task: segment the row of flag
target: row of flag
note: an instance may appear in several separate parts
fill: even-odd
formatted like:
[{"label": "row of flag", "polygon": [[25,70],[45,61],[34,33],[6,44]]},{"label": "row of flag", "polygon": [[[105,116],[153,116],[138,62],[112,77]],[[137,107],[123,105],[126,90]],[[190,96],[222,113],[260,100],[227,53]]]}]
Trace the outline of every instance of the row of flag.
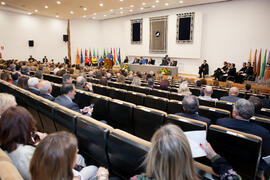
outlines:
[{"label": "row of flag", "polygon": [[[107,52],[104,47],[103,56],[99,56],[99,54],[98,49],[91,51],[91,49],[89,49],[89,52],[86,48],[83,56],[83,49],[81,49],[81,53],[79,53],[79,49],[77,49],[76,58],[76,64],[86,64],[91,63],[96,64],[97,62],[104,61],[104,59],[109,59],[113,60],[113,66],[117,66],[121,65],[121,55],[120,48],[111,48],[110,51],[110,53],[108,49],[107,48]],[[93,51],[93,56],[92,54]]]},{"label": "row of flag", "polygon": [[[259,78],[267,80],[270,79],[270,50],[269,52],[268,59],[267,56],[267,50],[265,50],[265,52],[263,62],[261,62],[262,50],[263,49],[260,49],[258,59],[258,64],[257,61],[257,49],[256,49],[254,54],[253,61],[253,72],[256,72],[256,76]],[[251,63],[252,57],[252,50],[250,50],[249,58],[249,62]]]}]

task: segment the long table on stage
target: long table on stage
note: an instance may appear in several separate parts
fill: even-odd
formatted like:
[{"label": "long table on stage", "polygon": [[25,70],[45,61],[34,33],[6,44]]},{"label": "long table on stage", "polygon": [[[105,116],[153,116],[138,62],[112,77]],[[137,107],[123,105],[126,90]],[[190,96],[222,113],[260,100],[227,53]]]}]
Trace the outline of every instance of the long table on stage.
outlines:
[{"label": "long table on stage", "polygon": [[178,67],[176,66],[163,66],[151,65],[147,65],[131,64],[125,64],[128,65],[131,71],[135,72],[139,71],[141,72],[145,72],[149,73],[150,71],[154,71],[152,72],[157,73],[160,69],[165,67],[166,68],[170,69],[171,71],[171,75],[174,76],[178,76]]}]

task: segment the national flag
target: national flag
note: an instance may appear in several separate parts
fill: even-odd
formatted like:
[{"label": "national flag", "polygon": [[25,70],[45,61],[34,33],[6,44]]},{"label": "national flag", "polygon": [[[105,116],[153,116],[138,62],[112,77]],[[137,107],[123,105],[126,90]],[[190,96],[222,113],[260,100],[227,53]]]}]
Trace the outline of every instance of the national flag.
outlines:
[{"label": "national flag", "polygon": [[76,60],[76,64],[80,64],[80,57],[78,47],[77,49]]},{"label": "national flag", "polygon": [[120,49],[119,47],[118,60],[118,61],[121,66],[121,58]]},{"label": "national flag", "polygon": [[115,54],[115,50],[114,48],[113,57],[113,65],[116,65],[116,59]]},{"label": "national flag", "polygon": [[88,62],[91,63],[92,61],[92,59],[91,48],[89,50],[89,58]]},{"label": "national flag", "polygon": [[269,80],[270,78],[270,52],[269,50],[269,54],[267,63],[264,76],[265,80]]},{"label": "national flag", "polygon": [[104,47],[103,59],[107,59],[106,52],[105,53],[105,49]]},{"label": "national flag", "polygon": [[268,50],[265,50],[265,54],[264,59],[260,73],[260,78],[263,78],[264,76],[266,65],[267,51]]},{"label": "national flag", "polygon": [[249,57],[248,62],[252,63],[251,62],[251,60],[252,56],[251,58],[252,54],[252,49],[250,49]]},{"label": "national flag", "polygon": [[256,70],[256,77],[260,76],[261,62],[261,53],[262,49],[260,49],[258,60],[258,62]]},{"label": "national flag", "polygon": [[253,62],[253,72],[256,72],[256,66],[257,52],[257,48],[255,51]]},{"label": "national flag", "polygon": [[111,47],[111,52],[109,53],[113,54],[112,49]]},{"label": "national flag", "polygon": [[83,64],[84,61],[82,49],[81,50],[81,59],[80,63]]},{"label": "national flag", "polygon": [[93,57],[96,58],[95,49],[94,47],[93,52]]},{"label": "national flag", "polygon": [[85,54],[84,63],[87,64],[88,62],[88,54],[86,48],[85,50]]}]

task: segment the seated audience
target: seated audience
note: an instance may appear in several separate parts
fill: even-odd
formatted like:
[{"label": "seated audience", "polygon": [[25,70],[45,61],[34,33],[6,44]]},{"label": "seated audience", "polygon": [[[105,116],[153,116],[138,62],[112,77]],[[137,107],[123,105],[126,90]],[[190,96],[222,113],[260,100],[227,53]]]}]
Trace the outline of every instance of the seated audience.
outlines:
[{"label": "seated audience", "polygon": [[91,83],[87,82],[87,80],[82,76],[80,76],[76,78],[76,84],[75,88],[81,90],[89,91],[93,92],[92,85]]},{"label": "seated audience", "polygon": [[[190,146],[188,141],[185,135],[182,130],[178,127],[174,125],[165,125],[156,131],[151,140],[151,145],[150,149],[147,154],[145,161],[146,173],[132,177],[131,180],[198,180],[200,179],[197,174],[196,174]],[[207,155],[207,158],[211,160],[211,164],[215,173],[219,174],[221,180],[240,180],[241,178],[232,168],[230,164],[223,158],[221,157],[214,151],[208,142],[205,146],[201,146],[205,151]]]},{"label": "seated audience", "polygon": [[255,111],[254,116],[259,117],[266,118],[270,119],[270,117],[260,114],[261,113],[261,109],[263,108],[262,100],[259,98],[254,96],[250,96],[249,100],[248,98],[249,102],[250,102],[254,105]]},{"label": "seated audience", "polygon": [[[66,132],[57,132],[49,135],[40,142],[37,146],[30,164],[30,170],[31,176],[33,180],[73,180],[77,179],[84,180],[96,179],[98,168],[95,166],[89,166],[85,167],[79,171],[74,170],[78,148],[78,143],[76,138],[73,134]],[[108,176],[108,171],[104,168],[99,171],[103,171],[104,175]]]},{"label": "seated audience", "polygon": [[134,77],[132,81],[131,85],[136,86],[141,86],[141,81],[139,77],[138,76],[134,76]]},{"label": "seated audience", "polygon": [[102,77],[99,81],[99,85],[100,84],[104,86],[108,86],[108,82],[106,77]]},{"label": "seated audience", "polygon": [[235,102],[240,99],[240,97],[238,97],[239,93],[239,89],[237,87],[233,87],[231,88],[230,88],[229,92],[229,96],[225,96],[220,98],[220,100],[225,101],[236,103]]},{"label": "seated audience", "polygon": [[45,136],[47,135],[36,131],[37,130],[36,126],[36,122],[31,115],[25,108],[17,106],[18,107],[11,107],[5,111],[2,115],[0,119],[0,141],[1,147],[8,155],[20,173],[22,177],[26,180],[32,180],[29,172],[29,164],[35,149],[34,145],[38,139],[42,140]]},{"label": "seated audience", "polygon": [[234,118],[226,118],[218,119],[216,123],[218,125],[228,128],[247,133],[251,134],[256,135],[262,138],[262,157],[270,155],[270,135],[268,130],[261,126],[256,124],[257,123],[250,122],[250,118],[254,115],[254,107],[252,103],[245,99],[239,99],[235,104],[233,110],[232,117]]},{"label": "seated audience", "polygon": [[73,102],[73,100],[75,97],[76,93],[73,85],[71,84],[63,84],[61,88],[61,95],[55,98],[55,103],[59,104],[67,108],[83,114],[85,114],[91,111],[92,110],[88,107],[85,107],[82,109],[81,110],[77,104]]},{"label": "seated audience", "polygon": [[21,70],[23,75],[31,76],[30,75],[30,67],[26,66],[23,66]]},{"label": "seated audience", "polygon": [[1,116],[5,110],[6,110],[10,107],[16,106],[17,105],[15,97],[13,95],[5,93],[0,93],[0,94],[0,118]]},{"label": "seated audience", "polygon": [[39,87],[39,79],[35,77],[31,77],[28,81],[28,87],[30,87],[26,90],[30,91],[30,92],[35,94],[38,95],[40,94]]},{"label": "seated audience", "polygon": [[154,83],[154,79],[152,78],[148,78],[147,83],[148,83],[147,87],[152,88],[153,88]]},{"label": "seated audience", "polygon": [[176,115],[182,116],[188,118],[198,120],[204,122],[206,122],[208,126],[211,124],[211,120],[207,118],[200,116],[199,116],[198,112],[199,106],[199,102],[196,96],[192,95],[188,96],[185,96],[183,100],[182,101],[183,109],[184,113],[176,113]]},{"label": "seated audience", "polygon": [[12,82],[12,78],[9,72],[2,72],[0,76],[0,79],[7,82],[11,84]]},{"label": "seated audience", "polygon": [[65,74],[64,76],[63,74],[62,82],[63,80],[62,84],[72,84],[73,80],[71,76],[69,74]]},{"label": "seated audience", "polygon": [[29,88],[28,83],[29,78],[24,76],[20,76],[22,77],[19,77],[18,81],[17,86],[24,89],[28,89]]},{"label": "seated audience", "polygon": [[266,108],[270,109],[270,98],[266,99],[263,99],[263,107]]},{"label": "seated audience", "polygon": [[163,77],[162,76],[162,80],[160,82],[160,89],[163,90],[168,90],[169,85],[169,81]]},{"label": "seated audience", "polygon": [[188,84],[186,81],[183,81],[179,86],[178,92],[179,94],[187,96],[192,94],[189,89]]},{"label": "seated audience", "polygon": [[35,77],[37,77],[39,79],[43,79],[43,71],[42,70],[38,70],[38,72],[37,70],[34,76]]},{"label": "seated audience", "polygon": [[119,73],[117,73],[117,82],[121,83],[125,83],[125,76]]},{"label": "seated audience", "polygon": [[12,76],[12,83],[13,85],[17,85],[18,84],[18,80],[20,76],[21,75],[17,72],[13,73],[12,72],[11,78]]},{"label": "seated audience", "polygon": [[200,96],[200,98],[205,99],[211,100],[218,101],[218,99],[214,98],[211,97],[213,93],[213,89],[212,86],[206,86],[204,90],[204,96]]},{"label": "seated audience", "polygon": [[51,101],[54,101],[55,99],[51,94],[52,90],[52,86],[50,82],[46,80],[44,80],[40,82],[39,87],[40,92],[40,96]]}]

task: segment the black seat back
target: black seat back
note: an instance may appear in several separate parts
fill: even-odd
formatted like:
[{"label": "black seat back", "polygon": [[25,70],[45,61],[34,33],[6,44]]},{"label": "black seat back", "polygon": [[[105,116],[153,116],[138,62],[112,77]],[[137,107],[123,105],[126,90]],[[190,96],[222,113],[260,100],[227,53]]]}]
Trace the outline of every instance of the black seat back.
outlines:
[{"label": "black seat back", "polygon": [[110,121],[110,125],[115,128],[117,128],[123,130],[132,134],[134,134],[134,128],[133,115],[133,111],[136,106],[137,105],[133,104],[118,100],[114,99],[109,102]]},{"label": "black seat back", "polygon": [[174,124],[178,126],[184,131],[188,131],[203,130],[207,130],[207,124],[204,122],[191,119],[176,115],[169,114],[166,118],[165,122],[166,124],[169,123]]},{"label": "black seat back", "polygon": [[112,172],[123,179],[128,179],[133,176],[145,172],[145,169],[143,165],[142,165],[145,158],[145,156],[148,151],[151,144],[150,142],[141,139],[125,132],[120,130],[112,130],[114,131],[110,133],[108,143],[108,154],[111,166],[111,168]]},{"label": "black seat back", "polygon": [[170,100],[168,103],[167,113],[169,114],[173,114],[183,112],[183,106],[181,101],[174,100]]},{"label": "black seat back", "polygon": [[264,108],[262,108],[260,112],[260,114],[267,116],[270,118],[270,109]]},{"label": "black seat back", "polygon": [[97,120],[104,120],[108,122],[110,121],[109,106],[109,102],[111,99],[111,98],[104,96],[99,95],[95,97],[98,98],[94,101],[96,101],[93,108],[94,108],[92,113],[92,117]]},{"label": "black seat back", "polygon": [[155,96],[149,95],[148,94],[145,98],[144,102],[144,106],[151,108],[157,109],[162,111],[166,112],[167,110],[168,99]]},{"label": "black seat back", "polygon": [[223,157],[225,157],[227,161],[231,164],[234,170],[241,175],[242,179],[249,180],[255,180],[256,175],[261,154],[261,147],[262,139],[256,136],[225,128],[219,126],[211,125],[208,130],[207,136],[207,140],[212,146],[215,151]]},{"label": "black seat back", "polygon": [[57,84],[53,83],[55,84],[52,84],[52,91],[51,95],[55,97],[62,95],[61,94],[61,85]]},{"label": "black seat back", "polygon": [[128,91],[127,91],[125,99],[125,101],[138,105],[142,105],[144,104],[144,100],[146,96],[145,94],[136,92]]},{"label": "black seat back", "polygon": [[82,109],[87,106],[92,105],[90,104],[95,104],[97,100],[97,96],[101,96],[100,95],[93,93],[85,91],[80,90],[76,90],[76,94],[75,96],[74,103],[78,104],[79,108]]},{"label": "black seat back", "polygon": [[62,82],[62,77],[54,75],[44,74],[43,75],[43,79],[46,80],[47,80],[54,83],[61,84]]},{"label": "black seat back", "polygon": [[266,128],[270,133],[270,119],[265,118],[261,117],[253,116],[254,117],[250,118],[250,121],[262,126],[262,127]]},{"label": "black seat back", "polygon": [[200,106],[201,105],[211,107],[215,107],[216,105],[216,101],[203,98],[198,98]]},{"label": "black seat back", "polygon": [[94,93],[99,94],[104,96],[108,96],[107,92],[108,92],[106,87],[102,85],[96,84],[94,84],[92,85]]},{"label": "black seat back", "polygon": [[165,117],[168,115],[164,112],[142,106],[138,106],[134,108],[133,118],[134,120],[135,135],[143,139],[150,141],[151,138],[155,131],[163,125],[164,123]]},{"label": "black seat back", "polygon": [[137,86],[133,86],[133,91],[146,94],[147,95],[149,95],[151,90],[150,88],[146,87]]},{"label": "black seat back", "polygon": [[228,96],[228,91],[223,89],[213,89],[213,92],[212,97],[215,98],[220,99],[221,97]]},{"label": "black seat back", "polygon": [[201,89],[199,88],[191,87],[189,88],[192,94],[192,95],[199,96],[201,95]]},{"label": "black seat back", "polygon": [[199,106],[199,110],[198,111],[199,115],[210,119],[211,120],[211,124],[215,124],[216,120],[222,118],[228,117],[228,119],[231,115],[231,113],[229,111],[221,109],[211,107],[203,106]]},{"label": "black seat back", "polygon": [[169,98],[169,92],[167,91],[156,89],[152,89],[150,92],[151,95],[159,97],[168,98]]},{"label": "black seat back", "polygon": [[232,113],[233,109],[233,107],[234,103],[225,101],[218,101],[217,100],[216,105],[217,108],[227,110]]},{"label": "black seat back", "polygon": [[170,101],[171,100],[175,100],[182,101],[185,96],[175,92],[171,92],[169,96]]},{"label": "black seat back", "polygon": [[123,100],[124,102],[125,98],[127,91],[125,90],[113,88],[111,88],[109,93],[109,97],[113,99]]}]

